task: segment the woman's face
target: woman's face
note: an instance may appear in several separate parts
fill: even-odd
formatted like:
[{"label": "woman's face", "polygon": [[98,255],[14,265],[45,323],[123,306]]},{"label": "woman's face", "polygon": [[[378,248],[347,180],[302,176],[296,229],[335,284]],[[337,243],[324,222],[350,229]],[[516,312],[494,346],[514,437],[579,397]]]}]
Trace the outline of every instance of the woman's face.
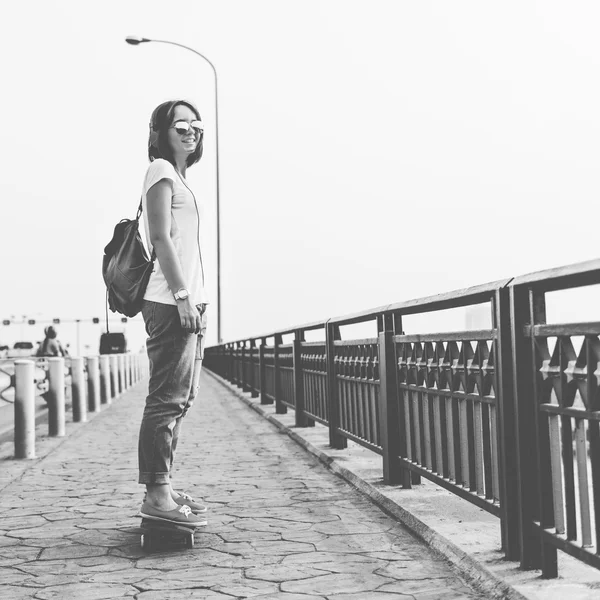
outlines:
[{"label": "woman's face", "polygon": [[168,140],[174,155],[188,155],[194,152],[200,140],[200,134],[191,127],[184,133],[178,133],[174,126],[181,121],[185,122],[189,125],[198,121],[196,114],[187,106],[178,104],[175,108],[173,121],[168,131]]}]

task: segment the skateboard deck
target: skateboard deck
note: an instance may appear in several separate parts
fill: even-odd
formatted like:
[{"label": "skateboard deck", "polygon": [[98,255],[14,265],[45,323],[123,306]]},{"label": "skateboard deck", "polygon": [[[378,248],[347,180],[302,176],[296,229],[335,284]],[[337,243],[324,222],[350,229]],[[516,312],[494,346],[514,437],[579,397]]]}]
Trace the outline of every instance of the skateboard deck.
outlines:
[{"label": "skateboard deck", "polygon": [[184,543],[187,548],[194,548],[194,534],[198,527],[190,526],[149,519],[142,517],[140,528],[141,532],[140,541],[142,550],[149,551],[162,547],[174,545],[180,543]]}]

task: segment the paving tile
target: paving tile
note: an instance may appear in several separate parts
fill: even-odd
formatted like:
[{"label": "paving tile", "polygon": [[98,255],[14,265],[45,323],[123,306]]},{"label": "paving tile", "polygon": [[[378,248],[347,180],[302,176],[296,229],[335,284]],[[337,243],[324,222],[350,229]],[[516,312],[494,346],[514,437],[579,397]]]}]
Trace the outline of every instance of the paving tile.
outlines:
[{"label": "paving tile", "polygon": [[412,580],[394,581],[381,586],[380,591],[399,593],[405,594],[419,600],[462,600],[468,598],[472,600],[479,597],[463,582],[458,577],[450,576],[448,577]]},{"label": "paving tile", "polygon": [[282,564],[296,567],[302,565],[302,566],[313,565],[317,568],[324,571],[329,571],[333,573],[374,573],[386,565],[387,561],[359,554],[319,552],[288,556],[283,559]]},{"label": "paving tile", "polygon": [[328,574],[306,579],[291,581],[287,581],[281,584],[281,591],[300,593],[314,593],[326,595],[326,596],[337,593],[355,593],[359,592],[363,593],[374,590],[378,588],[385,583],[389,582],[389,579],[370,574]]},{"label": "paving tile", "polygon": [[295,565],[276,564],[274,565],[257,567],[246,570],[245,575],[247,578],[274,582],[279,582],[292,581],[300,579],[307,579],[324,574],[322,571],[306,566],[302,567]]},{"label": "paving tile", "polygon": [[249,598],[262,598],[266,595],[270,595],[278,592],[279,588],[278,584],[269,581],[253,580],[249,580],[241,576],[232,578],[222,585],[213,586],[212,590],[228,594],[234,597]]},{"label": "paving tile", "polygon": [[202,589],[192,588],[192,589],[148,591],[136,595],[136,600],[232,600],[232,595],[211,590]]},{"label": "paving tile", "polygon": [[215,585],[224,585],[236,575],[237,571],[234,569],[226,567],[210,567],[196,566],[192,568],[172,570],[167,577],[163,574],[157,573],[155,577],[141,580],[136,583],[136,587],[143,591],[154,590],[167,590],[188,588],[193,585],[197,587],[209,588]]},{"label": "paving tile", "polygon": [[327,596],[328,600],[414,600],[414,597],[402,594],[378,591],[373,591],[369,592],[333,594]]},{"label": "paving tile", "polygon": [[35,596],[36,600],[109,600],[115,598],[121,598],[130,593],[135,592],[135,589],[128,586],[99,584],[75,584],[55,586],[50,586],[37,592]]},{"label": "paving tile", "polygon": [[[0,586],[9,585],[13,585],[20,584],[23,580],[23,573],[16,568],[8,567],[0,567]],[[0,589],[1,592],[1,586]]]},{"label": "paving tile", "polygon": [[39,590],[28,588],[21,584],[13,585],[7,585],[9,584],[1,586],[0,590],[4,595],[0,597],[7,600],[31,600],[35,598],[35,593]]},{"label": "paving tile", "polygon": [[275,593],[262,596],[259,596],[259,600],[326,600],[325,596],[320,595],[308,594],[300,594],[280,592]]},{"label": "paving tile", "polygon": [[79,544],[74,544],[67,546],[56,546],[43,549],[38,560],[46,560],[67,559],[71,558],[76,559],[83,557],[93,557],[107,555],[108,549],[104,547],[92,546],[87,546]]}]

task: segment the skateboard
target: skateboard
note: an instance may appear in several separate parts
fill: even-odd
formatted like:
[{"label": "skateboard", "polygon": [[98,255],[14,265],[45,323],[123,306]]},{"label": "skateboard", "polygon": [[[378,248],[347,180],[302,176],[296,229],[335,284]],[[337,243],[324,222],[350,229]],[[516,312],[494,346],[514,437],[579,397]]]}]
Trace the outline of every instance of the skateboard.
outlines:
[{"label": "skateboard", "polygon": [[183,542],[187,548],[194,548],[194,533],[198,527],[149,519],[142,517],[141,526],[140,525],[141,532],[140,541],[142,550],[149,552],[160,547],[167,546]]}]

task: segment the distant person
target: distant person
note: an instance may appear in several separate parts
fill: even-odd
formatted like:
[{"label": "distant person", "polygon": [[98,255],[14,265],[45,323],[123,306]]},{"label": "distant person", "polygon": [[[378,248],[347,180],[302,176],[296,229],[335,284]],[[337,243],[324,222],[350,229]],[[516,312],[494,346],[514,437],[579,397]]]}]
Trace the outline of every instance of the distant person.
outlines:
[{"label": "distant person", "polygon": [[[143,211],[147,244],[156,254],[156,260],[143,301],[142,312],[148,337],[146,344],[150,367],[149,388],[139,434],[139,483],[146,485],[146,496],[139,513],[145,518],[198,526],[206,524],[206,507],[186,494],[174,490],[171,483],[173,460],[179,437],[183,418],[192,405],[197,393],[206,331],[206,309],[207,299],[204,287],[204,273],[199,236],[201,209],[186,180],[187,168],[200,161],[203,149],[203,125],[198,110],[187,101],[168,101],[158,106],[151,115],[148,150],[150,162],[143,185]],[[203,464],[199,456],[198,463],[190,466],[197,468]]]},{"label": "distant person", "polygon": [[45,338],[38,348],[36,355],[43,357],[51,357],[66,356],[68,353],[57,338],[57,332],[53,326],[49,326],[44,329]]}]

